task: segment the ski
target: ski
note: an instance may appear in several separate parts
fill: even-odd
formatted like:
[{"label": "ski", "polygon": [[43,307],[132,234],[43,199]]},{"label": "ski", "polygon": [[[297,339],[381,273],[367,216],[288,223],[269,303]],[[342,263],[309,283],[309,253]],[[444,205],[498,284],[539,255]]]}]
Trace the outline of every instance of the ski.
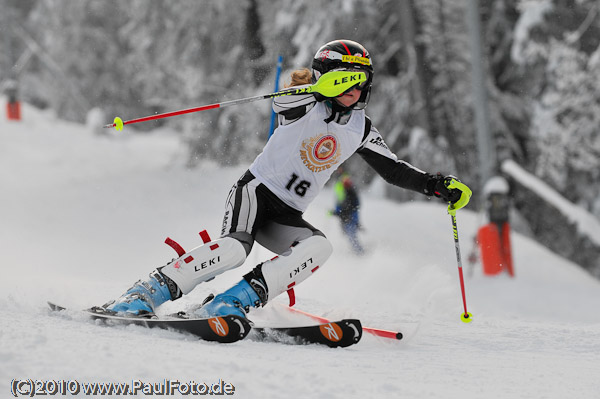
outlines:
[{"label": "ski", "polygon": [[[251,332],[248,337],[249,340],[264,342],[273,342],[296,345],[313,344],[319,344],[334,348],[337,347],[346,347],[358,343],[362,336],[363,329],[360,321],[356,319],[345,319],[337,321],[322,320],[317,325],[282,327],[269,327],[257,325],[250,321],[252,328]],[[171,317],[189,319],[191,314],[183,311],[169,315]]]},{"label": "ski", "polygon": [[[100,307],[94,307],[83,311],[87,314],[94,320],[98,320],[109,326],[114,325],[136,325],[151,328],[157,328],[192,334],[205,341],[212,341],[222,343],[232,343],[240,340],[246,337],[249,333],[251,329],[251,324],[247,319],[233,315],[220,317],[189,319],[180,318],[166,319],[135,317],[124,317],[111,314]],[[48,302],[51,310],[56,311],[67,310],[64,307]]]},{"label": "ski", "polygon": [[[401,340],[403,337],[402,333],[398,331],[386,330],[377,328],[362,326],[363,331],[376,336],[386,338],[397,340]],[[304,315],[313,319],[320,323],[327,323],[330,321],[324,317],[318,316],[289,306],[279,305],[294,313],[298,313]]]},{"label": "ski", "polygon": [[[83,311],[93,319],[100,321],[107,326],[122,325],[136,325],[148,328],[158,328],[193,334],[202,340],[223,343],[231,343],[244,339],[248,335],[250,340],[264,342],[275,342],[294,345],[319,344],[333,348],[338,347],[347,347],[358,343],[362,336],[362,326],[359,320],[353,319],[347,319],[306,326],[280,327],[270,327],[254,326],[252,322],[245,318],[235,315],[207,318],[191,318],[184,311],[162,318],[125,317],[113,314],[100,307],[93,307]],[[48,304],[53,311],[62,311],[67,309],[48,301]]]},{"label": "ski", "polygon": [[249,339],[252,340],[266,342],[277,342],[291,344],[319,344],[334,348],[337,347],[347,347],[355,344],[359,342],[362,336],[362,327],[360,321],[355,319],[345,319],[343,320],[308,326],[290,327],[278,327],[274,328],[253,326]]}]

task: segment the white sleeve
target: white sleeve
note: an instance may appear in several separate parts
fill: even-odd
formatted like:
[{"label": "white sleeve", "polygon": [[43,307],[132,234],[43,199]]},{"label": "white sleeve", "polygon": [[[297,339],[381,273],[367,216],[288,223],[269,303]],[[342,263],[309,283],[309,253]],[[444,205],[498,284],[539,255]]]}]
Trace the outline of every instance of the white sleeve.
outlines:
[{"label": "white sleeve", "polygon": [[[276,97],[273,100],[273,111],[278,114],[280,124],[286,125],[298,119],[303,116],[316,104],[316,100],[313,94],[302,94],[300,95],[288,95]],[[294,86],[294,88],[302,88],[310,85],[303,85],[301,86]]]}]

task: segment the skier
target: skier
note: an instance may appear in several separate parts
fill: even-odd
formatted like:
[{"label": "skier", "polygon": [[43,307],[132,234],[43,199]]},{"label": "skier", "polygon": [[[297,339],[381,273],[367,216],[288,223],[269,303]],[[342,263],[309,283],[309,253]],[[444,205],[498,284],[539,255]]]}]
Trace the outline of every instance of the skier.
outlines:
[{"label": "skier", "polygon": [[103,306],[107,311],[125,315],[151,317],[158,306],[167,301],[177,299],[190,292],[199,284],[243,264],[256,242],[279,255],[258,265],[231,288],[215,297],[210,296],[197,314],[204,317],[234,314],[245,317],[252,307],[259,307],[286,291],[292,296],[292,289],[322,267],[333,251],[332,245],[322,232],[304,220],[303,213],[340,164],[356,152],[389,183],[430,196],[436,195],[459,209],[469,202],[470,190],[455,178],[426,173],[397,158],[389,149],[365,112],[370,96],[374,72],[371,56],[361,44],[348,40],[336,40],[323,45],[314,56],[311,71],[306,68],[292,72],[292,86],[315,83],[322,75],[334,70],[346,70],[365,73],[367,79],[334,98],[325,98],[319,94],[278,97],[272,105],[279,118],[279,125],[261,153],[232,188],[227,199],[220,238],[193,249],[152,272],[146,281],[139,281],[119,298]]},{"label": "skier", "polygon": [[340,218],[342,229],[350,241],[354,253],[359,255],[364,253],[364,250],[358,239],[357,233],[360,227],[359,218],[359,210],[360,202],[356,188],[348,174],[344,172],[334,186],[334,190],[336,197],[336,206],[332,214]]}]

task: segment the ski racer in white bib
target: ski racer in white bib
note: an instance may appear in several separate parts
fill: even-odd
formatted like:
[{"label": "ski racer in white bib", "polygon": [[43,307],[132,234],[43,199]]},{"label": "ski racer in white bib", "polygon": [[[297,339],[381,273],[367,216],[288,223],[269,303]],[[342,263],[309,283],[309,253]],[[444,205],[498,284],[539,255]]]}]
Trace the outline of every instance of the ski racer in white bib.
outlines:
[{"label": "ski racer in white bib", "polygon": [[118,299],[103,305],[107,310],[134,316],[152,317],[157,306],[169,300],[174,300],[191,291],[200,283],[207,281],[224,272],[242,265],[256,242],[279,255],[258,265],[231,288],[213,298],[209,296],[198,313],[202,316],[246,315],[252,307],[264,306],[268,301],[286,291],[293,302],[293,289],[323,266],[332,253],[332,245],[323,233],[303,219],[303,213],[337,168],[356,152],[389,183],[430,196],[435,195],[459,209],[468,203],[471,190],[454,178],[426,173],[397,158],[390,150],[363,110],[369,101],[374,72],[371,56],[361,44],[348,40],[336,40],[322,46],[313,57],[312,68],[292,72],[292,86],[315,83],[323,74],[336,70],[360,71],[366,74],[366,80],[334,98],[324,98],[318,94],[277,97],[272,108],[278,114],[279,125],[260,154],[230,191],[227,201],[220,238],[193,249],[152,272],[148,280],[138,282]]}]

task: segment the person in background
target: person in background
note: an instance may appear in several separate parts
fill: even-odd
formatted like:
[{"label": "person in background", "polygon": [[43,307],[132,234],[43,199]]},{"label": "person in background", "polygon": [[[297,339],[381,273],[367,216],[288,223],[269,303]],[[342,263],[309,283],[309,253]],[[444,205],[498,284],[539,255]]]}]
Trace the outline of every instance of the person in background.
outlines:
[{"label": "person in background", "polygon": [[358,232],[360,229],[359,213],[360,201],[356,187],[347,173],[343,172],[340,177],[336,182],[334,186],[334,191],[336,199],[336,206],[332,214],[340,218],[341,226],[343,231],[348,238],[352,247],[354,253],[359,255],[364,253],[364,249],[360,243],[358,237]]}]

